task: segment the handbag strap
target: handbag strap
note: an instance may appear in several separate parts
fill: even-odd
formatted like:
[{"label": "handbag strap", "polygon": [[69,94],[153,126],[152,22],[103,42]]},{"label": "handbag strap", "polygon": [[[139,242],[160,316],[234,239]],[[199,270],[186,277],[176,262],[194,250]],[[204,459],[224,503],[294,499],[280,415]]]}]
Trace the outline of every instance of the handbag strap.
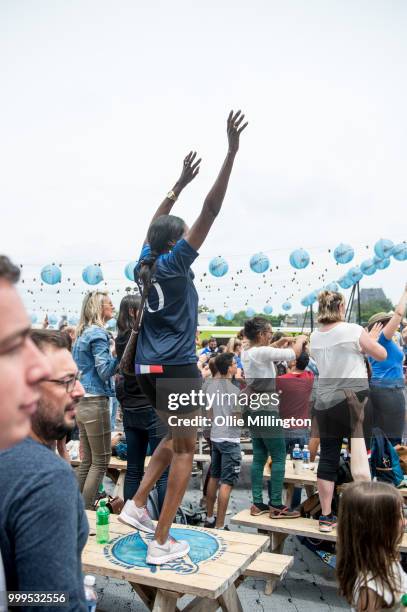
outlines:
[{"label": "handbag strap", "polygon": [[133,328],[132,332],[138,333],[139,330],[141,326],[144,309],[144,306],[146,301],[149,288],[150,287],[146,284],[143,288],[140,305],[137,314]]}]

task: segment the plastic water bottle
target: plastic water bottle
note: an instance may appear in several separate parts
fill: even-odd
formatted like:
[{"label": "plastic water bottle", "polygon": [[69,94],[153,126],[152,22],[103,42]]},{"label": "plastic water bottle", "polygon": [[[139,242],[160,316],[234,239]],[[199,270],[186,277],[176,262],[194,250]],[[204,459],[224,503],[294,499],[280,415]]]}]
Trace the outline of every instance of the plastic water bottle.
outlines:
[{"label": "plastic water bottle", "polygon": [[304,445],[303,451],[302,452],[304,464],[309,464],[310,462],[310,451],[308,447],[308,445]]},{"label": "plastic water bottle", "polygon": [[106,500],[102,499],[99,504],[98,508],[96,512],[96,542],[99,544],[104,544],[109,542],[109,518],[110,514],[109,510],[106,506]]},{"label": "plastic water bottle", "polygon": [[295,444],[295,446],[293,450],[292,455],[293,460],[300,460],[304,457],[302,457],[302,452],[299,446],[299,444]]},{"label": "plastic water bottle", "polygon": [[97,596],[95,588],[94,589],[96,580],[94,575],[86,575],[84,578],[84,587],[87,606],[88,612],[96,612],[97,602]]}]

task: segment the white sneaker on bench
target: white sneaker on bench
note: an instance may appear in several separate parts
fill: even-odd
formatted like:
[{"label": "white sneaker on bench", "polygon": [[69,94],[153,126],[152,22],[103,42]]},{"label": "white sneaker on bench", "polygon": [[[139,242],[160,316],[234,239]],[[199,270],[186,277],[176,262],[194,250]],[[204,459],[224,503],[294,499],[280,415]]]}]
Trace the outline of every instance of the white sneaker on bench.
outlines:
[{"label": "white sneaker on bench", "polygon": [[136,506],[133,500],[127,500],[121,512],[118,517],[118,520],[123,523],[130,525],[141,531],[149,533],[155,533],[155,526],[150,517],[146,508],[147,507],[139,508]]},{"label": "white sneaker on bench", "polygon": [[148,564],[159,565],[167,563],[186,556],[189,552],[191,546],[184,540],[177,541],[170,536],[165,543],[166,544],[161,545],[155,540],[151,541],[148,546],[146,561]]}]

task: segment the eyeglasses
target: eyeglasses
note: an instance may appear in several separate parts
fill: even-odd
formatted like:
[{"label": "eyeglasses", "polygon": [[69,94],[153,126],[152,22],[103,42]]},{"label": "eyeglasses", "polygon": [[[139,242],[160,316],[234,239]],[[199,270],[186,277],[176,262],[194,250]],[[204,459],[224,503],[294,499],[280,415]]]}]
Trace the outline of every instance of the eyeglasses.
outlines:
[{"label": "eyeglasses", "polygon": [[81,380],[82,372],[78,372],[77,374],[68,378],[66,378],[62,380],[53,379],[49,379],[45,382],[49,382],[60,385],[64,385],[67,393],[72,393],[75,387],[76,383],[76,382]]}]

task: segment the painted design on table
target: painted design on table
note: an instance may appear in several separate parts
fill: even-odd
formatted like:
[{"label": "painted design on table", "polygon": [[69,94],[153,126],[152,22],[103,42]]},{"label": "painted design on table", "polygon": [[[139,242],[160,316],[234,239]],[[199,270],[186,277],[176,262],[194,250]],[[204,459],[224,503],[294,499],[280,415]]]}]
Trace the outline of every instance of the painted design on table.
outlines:
[{"label": "painted design on table", "polygon": [[185,527],[170,530],[170,534],[177,540],[186,540],[190,546],[189,554],[185,557],[157,567],[146,563],[147,545],[154,535],[136,531],[127,535],[118,537],[110,541],[104,549],[104,555],[111,562],[127,569],[148,569],[152,572],[172,570],[179,574],[190,574],[199,572],[199,565],[204,562],[217,559],[226,551],[226,545],[222,538],[201,529]]}]

